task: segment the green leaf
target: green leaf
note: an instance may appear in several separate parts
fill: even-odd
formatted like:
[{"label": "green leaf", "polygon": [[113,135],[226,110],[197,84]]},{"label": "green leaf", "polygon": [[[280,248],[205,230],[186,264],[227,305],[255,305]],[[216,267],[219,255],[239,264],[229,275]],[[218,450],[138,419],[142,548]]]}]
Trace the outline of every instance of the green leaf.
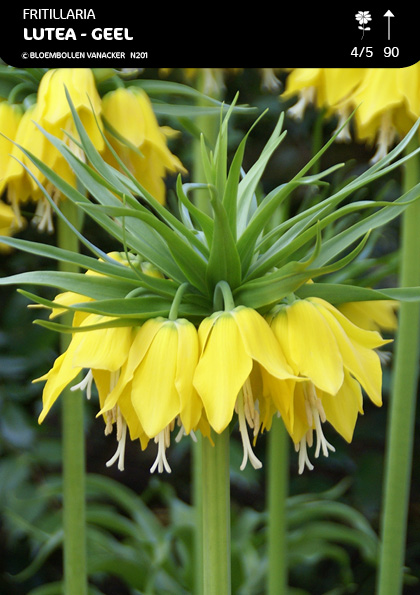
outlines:
[{"label": "green leaf", "polygon": [[273,132],[258,159],[244,176],[239,185],[238,194],[238,206],[237,231],[238,237],[241,237],[246,230],[255,208],[254,201],[254,195],[259,182],[268,162],[286,135],[286,131],[281,133],[284,118],[284,114],[282,113]]},{"label": "green leaf", "polygon": [[254,123],[240,143],[235,153],[230,167],[222,200],[223,206],[225,207],[233,236],[236,242],[237,234],[238,205],[239,199],[239,181],[241,176],[243,159],[247,140],[252,130],[257,124],[260,118],[262,118],[264,114],[262,114]]},{"label": "green leaf", "polygon": [[[20,147],[23,152],[30,158],[39,169],[54,185],[60,191],[80,208],[87,212],[104,230],[121,242],[122,246],[126,243],[134,251],[153,264],[167,276],[182,283],[185,278],[175,263],[165,242],[149,225],[144,225],[140,231],[139,225],[133,227],[132,222],[128,221],[126,230],[114,221],[102,210],[88,210],[93,206],[91,201],[28,151]],[[63,153],[81,181],[94,196],[98,196],[104,205],[121,206],[121,202],[106,186],[104,182],[88,166],[77,159],[64,143],[55,137],[48,135],[50,139]],[[93,245],[76,230],[72,228],[80,240],[84,244],[98,256],[107,259],[107,255]],[[65,219],[60,210],[42,186],[38,184],[57,215]]]},{"label": "green leaf", "polygon": [[35,285],[52,287],[60,290],[73,292],[97,300],[118,298],[125,297],[133,288],[133,283],[102,276],[73,273],[58,271],[29,271],[9,276],[4,278],[0,278],[0,286],[9,285]]},{"label": "green leaf", "polygon": [[311,277],[311,272],[307,270],[307,263],[290,262],[281,269],[267,275],[258,279],[245,282],[232,293],[236,304],[242,304],[255,309],[268,309],[292,293],[295,293],[301,285],[305,284]]},{"label": "green leaf", "polygon": [[210,253],[206,275],[206,278],[211,294],[219,281],[226,281],[232,289],[238,286],[241,281],[241,264],[232,232],[227,213],[222,203],[215,197],[211,200],[214,212],[214,227]]},{"label": "green leaf", "polygon": [[296,295],[301,298],[312,297],[318,297],[324,299],[334,305],[351,302],[377,300],[420,301],[420,287],[388,288],[374,289],[347,284],[334,284],[322,283],[309,283],[300,287],[296,292]]},{"label": "green leaf", "polygon": [[[206,268],[206,262],[194,248],[196,241],[192,244],[177,234],[164,223],[151,213],[146,211],[136,211],[125,208],[121,206],[117,207],[107,207],[92,205],[86,207],[86,211],[91,212],[97,210],[104,212],[115,217],[123,217],[125,219],[135,218],[148,225],[149,228],[154,230],[158,236],[164,240],[174,260],[185,276],[184,280],[188,280],[193,285],[202,291],[206,290],[204,279]],[[203,245],[197,240],[201,247]]]},{"label": "green leaf", "polygon": [[176,189],[179,200],[186,208],[193,218],[195,218],[202,230],[207,241],[207,245],[210,245],[214,226],[212,218],[210,217],[189,200],[187,195],[189,190],[194,190],[198,188],[208,188],[208,185],[200,184],[183,184],[180,175],[177,180]]},{"label": "green leaf", "polygon": [[347,248],[352,242],[357,241],[362,235],[371,230],[384,225],[395,218],[400,215],[407,206],[414,201],[420,199],[420,182],[402,196],[381,209],[380,211],[365,218],[340,233],[335,235],[329,240],[324,243],[320,254],[316,262],[316,266],[320,266],[326,263],[343,250]]},{"label": "green leaf", "polygon": [[84,269],[94,271],[98,273],[119,279],[131,280],[138,286],[139,280],[130,268],[110,258],[105,262],[79,253],[66,250],[52,245],[29,241],[23,239],[5,236],[0,236],[3,243],[19,250],[53,259],[62,262],[72,263]]}]

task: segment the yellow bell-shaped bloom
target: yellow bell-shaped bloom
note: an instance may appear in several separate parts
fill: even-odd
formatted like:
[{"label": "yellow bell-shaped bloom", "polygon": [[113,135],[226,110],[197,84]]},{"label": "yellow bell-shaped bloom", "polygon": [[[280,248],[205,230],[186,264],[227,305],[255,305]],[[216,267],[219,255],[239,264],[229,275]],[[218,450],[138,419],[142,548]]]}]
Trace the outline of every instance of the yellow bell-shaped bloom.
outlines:
[{"label": "yellow bell-shaped bloom", "polygon": [[60,199],[61,195],[16,144],[30,152],[69,184],[76,186],[76,181],[74,173],[64,157],[47,138],[43,130],[63,140],[79,158],[84,159],[84,155],[77,144],[78,136],[69,103],[65,93],[67,89],[76,110],[92,142],[99,151],[103,150],[105,142],[101,133],[102,123],[100,118],[101,102],[95,83],[92,71],[88,69],[49,69],[41,79],[38,90],[36,103],[26,110],[19,122],[14,139],[16,143],[12,150],[13,159],[8,160],[3,182],[7,189],[8,199],[18,214],[20,204],[29,200],[36,202],[35,221],[41,231],[53,231],[51,207],[39,187],[39,183],[43,185],[54,200]]},{"label": "yellow bell-shaped bloom", "polygon": [[296,301],[289,305],[282,306],[279,311],[271,320],[271,328],[281,344],[288,361],[296,375],[307,377],[320,389],[335,395],[343,383],[345,370],[352,374],[362,386],[372,401],[377,405],[382,404],[381,393],[382,373],[376,349],[390,342],[383,339],[378,332],[363,329],[355,325],[336,308],[324,300],[315,297]]},{"label": "yellow bell-shaped bloom", "polygon": [[[167,143],[166,129],[160,126],[155,115],[149,98],[144,91],[133,87],[128,88],[119,88],[106,94],[102,101],[104,119],[117,134],[107,131],[107,138],[123,163],[146,190],[156,198],[160,203],[164,204],[166,192],[164,179],[168,172],[186,172],[181,162],[169,149]],[[110,151],[105,151],[104,158],[115,167],[119,167],[114,157]],[[124,144],[124,140],[129,142]]]},{"label": "yellow bell-shaped bloom", "polygon": [[368,69],[362,82],[353,95],[353,103],[358,106],[355,116],[357,136],[361,141],[376,142],[377,150],[371,161],[375,161],[384,156],[395,141],[406,134],[420,116],[420,63],[402,69],[396,68]]},{"label": "yellow bell-shaped bloom", "polygon": [[[252,450],[247,431],[247,426],[251,427],[255,438],[261,426],[269,428],[272,416],[277,411],[287,415],[292,401],[293,391],[296,378],[287,362],[279,344],[266,321],[256,310],[243,306],[239,306],[230,310],[216,312],[201,322],[198,332],[200,343],[200,357],[194,375],[194,385],[203,403],[206,415],[211,428],[218,433],[223,432],[237,413],[244,454],[241,469],[245,466],[248,459],[255,468],[262,467]],[[264,414],[261,421],[260,410]]]},{"label": "yellow bell-shaped bloom", "polygon": [[[356,109],[353,119],[355,138],[360,141],[376,144],[376,151],[371,161],[375,162],[384,156],[395,141],[406,134],[420,116],[420,62],[404,68],[365,68],[355,69],[313,68],[307,69],[301,68],[289,69],[285,90],[282,96],[286,99],[297,94],[298,102],[287,111],[291,115],[300,119],[308,105],[312,104],[318,108],[325,108],[328,116],[336,114],[339,118],[339,125]],[[345,127],[337,139],[350,140],[349,127]]]},{"label": "yellow bell-shaped bloom", "polygon": [[[0,236],[11,236],[19,227],[17,219],[15,214],[12,208],[8,205],[0,201]],[[10,249],[10,247],[0,241],[0,252],[8,252]]]},{"label": "yellow bell-shaped bloom", "polygon": [[370,301],[348,302],[341,304],[337,309],[356,325],[367,330],[386,331],[391,332],[396,330],[398,326],[397,313],[399,302],[392,300],[374,300]]},{"label": "yellow bell-shaped bloom", "polygon": [[193,386],[192,380],[198,357],[198,339],[197,332],[193,324],[185,319],[170,320],[160,317],[147,320],[137,331],[132,343],[128,359],[122,370],[117,384],[105,401],[102,412],[110,409],[117,404],[122,393],[129,384],[131,388],[131,401],[136,415],[144,431],[150,438],[154,438],[169,426],[179,416],[186,433],[190,433],[197,425],[201,416],[202,404]]},{"label": "yellow bell-shaped bloom", "polygon": [[[71,387],[71,391],[80,390],[85,391],[88,398],[91,399],[92,387],[96,387],[99,399],[99,408],[102,409],[109,395],[117,384],[129,354],[137,328],[112,326],[113,318],[75,310],[72,325],[80,329],[74,333],[66,351],[56,359],[52,368],[49,372],[33,382],[46,381],[43,392],[43,408],[39,417],[39,424],[43,421],[62,391],[85,369],[85,375],[81,381]],[[149,438],[144,431],[131,402],[131,383],[121,393],[117,404],[103,412],[105,427],[105,434],[111,433],[115,424],[118,446],[115,454],[106,465],[113,464],[116,460],[121,471],[124,467],[124,458],[127,429],[132,440],[139,439],[142,449],[146,448]],[[91,298],[69,291],[56,295],[51,308],[50,318],[54,318],[66,312],[69,307],[81,302],[92,302]],[[126,253],[110,252],[108,256],[126,266],[128,265]],[[159,274],[146,261],[140,264],[144,273],[156,276]],[[111,326],[103,328],[88,328],[105,323]],[[92,270],[87,270],[85,275],[102,275]],[[185,423],[188,419],[188,407],[185,407]],[[182,356],[189,357],[189,353],[183,353]],[[201,419],[199,426],[204,427]],[[161,459],[157,463],[161,466]]]},{"label": "yellow bell-shaped bloom", "polygon": [[6,101],[0,101],[0,195],[6,186],[5,177],[10,157],[13,147],[13,141],[15,140],[18,127],[22,114],[22,110],[19,106],[10,104]]},{"label": "yellow bell-shaped bloom", "polygon": [[[296,68],[290,70],[282,97],[288,99],[294,96],[298,97],[297,103],[288,109],[288,114],[297,119],[302,119],[304,113],[308,106],[312,105],[317,108],[326,110],[326,115],[330,117],[337,114],[339,120],[337,128],[341,127],[348,118],[355,107],[352,95],[363,79],[366,69],[356,68]],[[350,140],[349,126],[345,126],[337,136],[337,140]]]},{"label": "yellow bell-shaped bloom", "polygon": [[312,445],[312,431],[316,432],[318,442],[316,457],[321,450],[326,455],[333,449],[325,439],[320,425],[328,420],[347,441],[351,440],[358,413],[363,413],[362,388],[376,406],[382,406],[382,378],[381,361],[377,350],[390,341],[382,338],[377,331],[359,327],[336,308],[323,299],[313,297],[282,305],[268,319],[272,330],[279,342],[293,372],[304,380],[295,385],[293,400],[288,416],[282,416],[287,429],[299,451],[300,472],[305,465],[312,469],[305,447]]},{"label": "yellow bell-shaped bloom", "polygon": [[104,139],[101,133],[102,127],[100,116],[102,109],[101,99],[97,90],[93,72],[88,68],[58,68],[47,71],[41,80],[38,91],[37,101],[39,105],[39,122],[50,132],[70,141],[60,130],[64,130],[77,139],[78,137],[73,119],[69,102],[66,96],[66,89],[70,97],[74,107],[90,139],[100,152],[104,147]]},{"label": "yellow bell-shaped bloom", "polygon": [[[96,369],[114,372],[119,371],[126,359],[131,345],[131,327],[113,327],[100,329],[88,330],[75,332],[66,351],[57,358],[52,369],[47,373],[33,382],[47,380],[43,392],[43,408],[39,418],[39,423],[42,423],[52,406],[66,386],[78,376],[82,369]],[[111,321],[109,317],[99,316],[95,314],[86,315],[82,313],[76,313],[72,324],[82,329],[94,325]],[[114,348],[118,344],[118,349]]]},{"label": "yellow bell-shaped bloom", "polygon": [[[232,419],[239,392],[250,378],[253,366],[280,380],[290,380],[294,378],[293,372],[286,360],[280,347],[267,323],[261,315],[253,309],[242,306],[238,306],[232,310],[217,312],[202,321],[199,328],[199,334],[201,355],[194,376],[194,384],[203,402],[210,425],[218,433],[222,432],[229,424]],[[285,400],[288,396],[288,385],[284,383]]]},{"label": "yellow bell-shaped bloom", "polygon": [[193,375],[198,358],[199,348],[197,331],[194,325],[186,319],[171,320],[161,317],[149,319],[136,331],[128,356],[114,387],[106,396],[99,414],[104,415],[118,407],[122,410],[131,436],[139,437],[144,446],[149,439],[154,439],[158,446],[157,458],[151,469],[171,471],[165,454],[170,442],[170,434],[178,420],[182,428],[182,433],[189,434],[194,430],[202,428],[202,403],[193,385]]},{"label": "yellow bell-shaped bloom", "polygon": [[45,148],[48,142],[42,132],[38,129],[34,123],[37,117],[37,105],[34,104],[24,112],[19,120],[14,139],[15,143],[11,149],[10,153],[11,157],[6,162],[3,180],[4,185],[7,189],[7,197],[20,221],[20,205],[30,200],[38,200],[42,194],[33,176],[44,184],[45,179],[34,165],[30,159],[26,157],[19,147],[21,146],[27,149],[36,156],[43,160],[45,159]]}]

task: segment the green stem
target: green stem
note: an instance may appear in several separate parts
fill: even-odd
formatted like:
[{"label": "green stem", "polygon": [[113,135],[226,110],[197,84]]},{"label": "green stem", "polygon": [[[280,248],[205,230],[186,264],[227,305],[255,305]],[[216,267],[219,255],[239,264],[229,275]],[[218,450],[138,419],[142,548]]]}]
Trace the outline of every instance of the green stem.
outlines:
[{"label": "green stem", "polygon": [[203,573],[203,595],[227,595],[231,594],[230,535],[230,491],[229,468],[229,431],[225,429],[223,433],[214,436],[214,447],[207,438],[202,440],[202,464],[201,468],[202,478],[202,517],[203,559],[202,563]]},{"label": "green stem", "polygon": [[[218,115],[206,115],[197,116],[196,124],[198,129],[203,136],[207,144],[214,147],[217,138],[219,119]],[[194,178],[197,183],[206,183],[206,178],[203,165],[201,151],[201,139],[195,139],[194,144]],[[212,211],[208,194],[208,190],[204,190],[196,189],[194,196],[194,203],[204,212],[211,215]],[[198,91],[204,92],[204,77],[202,68],[198,74],[196,87]],[[200,105],[200,100],[197,105]]]},{"label": "green stem", "polygon": [[[87,591],[86,543],[85,508],[85,460],[84,437],[84,422],[82,392],[78,391],[73,392],[67,387],[62,393],[61,397],[62,407],[62,448],[63,470],[63,516],[64,538],[64,591],[66,595],[85,595]],[[78,240],[65,223],[58,219],[57,224],[58,246],[75,252],[79,250]],[[61,205],[61,210],[73,225],[78,226],[78,214],[77,209],[71,201],[64,199]],[[64,271],[76,272],[77,266],[61,262],[60,269]],[[68,335],[63,333],[61,343],[62,352],[67,348],[69,340]]]},{"label": "green stem", "polygon": [[180,285],[176,293],[173,301],[171,307],[170,311],[168,316],[169,320],[176,320],[178,317],[178,310],[180,305],[182,301],[183,296],[185,292],[188,287],[188,283],[183,283],[185,284]]},{"label": "green stem", "polygon": [[215,311],[222,310],[229,311],[235,309],[235,304],[233,299],[232,292],[229,285],[226,281],[219,281],[215,287],[213,305]]},{"label": "green stem", "polygon": [[281,418],[274,417],[271,429],[268,434],[268,499],[267,503],[268,515],[268,558],[267,595],[283,595],[287,592],[288,580],[287,547],[287,518],[286,505],[288,493],[289,465],[289,438]]},{"label": "green stem", "polygon": [[[197,442],[192,450],[192,461],[193,501],[197,520],[196,524],[195,539],[195,562],[194,567],[195,571],[194,590],[195,595],[203,595],[204,591],[203,581],[204,565],[204,559],[206,555],[207,547],[206,549],[203,533],[204,500],[203,487],[203,465],[204,455],[203,450],[208,440],[202,436],[200,432],[197,432]],[[207,141],[213,145],[217,137],[218,125],[218,119],[214,116],[204,115],[197,118],[197,129],[201,131]],[[206,182],[202,160],[200,139],[195,139],[193,146],[193,181],[200,183]],[[204,212],[211,215],[212,211],[209,198],[208,193],[202,190],[197,190],[194,194],[193,201]],[[200,73],[196,86],[197,90],[203,91],[203,74]]]},{"label": "green stem", "polygon": [[[388,426],[381,534],[382,540],[378,578],[378,595],[398,595],[402,592],[408,506],[410,490],[414,425],[418,376],[420,304],[407,302],[400,305],[399,326],[395,348],[394,368]],[[419,232],[420,212],[420,199],[404,211],[402,228],[400,286],[420,286],[420,236]],[[417,155],[406,163],[404,186],[408,189],[420,181],[420,162]]]}]

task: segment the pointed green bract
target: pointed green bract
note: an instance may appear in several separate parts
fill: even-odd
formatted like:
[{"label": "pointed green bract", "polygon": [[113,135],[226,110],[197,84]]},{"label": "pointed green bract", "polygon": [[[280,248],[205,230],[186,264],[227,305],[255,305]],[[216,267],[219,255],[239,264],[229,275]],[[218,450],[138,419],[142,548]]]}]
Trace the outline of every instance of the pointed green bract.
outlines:
[{"label": "pointed green bract", "polygon": [[[392,152],[365,172],[314,205],[277,224],[272,225],[273,215],[300,185],[320,185],[339,165],[311,176],[307,173],[334,141],[334,136],[292,180],[275,188],[265,198],[257,199],[257,190],[268,162],[284,138],[282,114],[259,157],[249,171],[244,171],[243,160],[251,128],[239,144],[230,165],[228,161],[230,120],[236,109],[235,104],[220,107],[220,131],[214,150],[209,150],[202,138],[202,155],[205,177],[201,184],[184,183],[179,174],[176,185],[180,217],[174,214],[150,195],[125,168],[123,174],[105,162],[91,141],[68,94],[68,99],[86,161],[77,157],[63,141],[44,131],[48,139],[70,164],[87,195],[73,187],[23,147],[22,151],[58,190],[77,206],[100,227],[120,243],[122,251],[152,265],[160,273],[156,277],[147,275],[128,260],[128,268],[116,263],[80,232],[75,231],[92,256],[74,255],[51,246],[8,238],[3,241],[8,245],[63,262],[73,262],[85,270],[97,271],[98,275],[66,274],[44,271],[32,271],[0,280],[1,284],[36,284],[66,291],[71,289],[96,301],[97,311],[123,317],[125,308],[130,319],[139,306],[139,317],[151,309],[139,294],[137,302],[128,298],[139,292],[157,296],[162,301],[156,312],[169,305],[179,286],[186,283],[190,286],[187,311],[193,316],[211,315],[213,306],[213,294],[219,282],[224,281],[230,286],[236,305],[245,305],[265,312],[275,303],[294,293],[307,296],[319,293],[332,302],[343,299],[344,294],[364,296],[368,299],[383,299],[393,292],[382,293],[319,282],[319,278],[347,268],[358,256],[372,231],[390,222],[418,198],[418,186],[392,202],[360,201],[351,202],[351,195],[364,186],[402,165],[409,156],[399,157],[418,128],[418,123]],[[199,186],[208,189],[209,208],[205,212],[188,197],[188,193]],[[394,293],[399,299],[418,299],[417,288]],[[64,217],[46,189],[42,188],[44,195],[59,217]],[[355,213],[369,213],[355,222],[350,216]],[[95,311],[95,305],[89,304],[90,311]],[[307,282],[317,278],[317,284]]]}]

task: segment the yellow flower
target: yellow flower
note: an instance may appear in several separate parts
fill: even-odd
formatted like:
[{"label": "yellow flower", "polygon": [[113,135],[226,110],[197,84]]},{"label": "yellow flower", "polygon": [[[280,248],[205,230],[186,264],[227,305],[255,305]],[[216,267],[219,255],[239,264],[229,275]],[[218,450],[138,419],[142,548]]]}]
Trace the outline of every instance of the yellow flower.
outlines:
[{"label": "yellow flower", "polygon": [[[63,69],[49,69],[42,78],[38,89],[37,102],[27,109],[19,121],[15,136],[16,144],[27,150],[40,160],[71,185],[76,186],[75,176],[71,168],[58,149],[53,146],[39,127],[65,141],[79,158],[84,159],[84,155],[72,138],[78,141],[78,136],[68,101],[65,92],[66,87],[75,108],[91,139],[100,152],[104,149],[104,141],[101,132],[102,123],[100,119],[101,101],[95,86],[93,74],[90,69]],[[4,177],[4,184],[7,188],[8,198],[17,214],[21,203],[31,200],[36,202],[35,221],[41,231],[53,231],[52,214],[51,207],[39,187],[37,181],[45,187],[55,201],[60,199],[61,195],[30,160],[15,145],[11,151],[13,158],[8,161]]]},{"label": "yellow flower", "polygon": [[[371,161],[375,162],[384,156],[397,138],[406,134],[420,116],[420,62],[404,68],[385,68],[337,69],[331,68],[289,69],[285,91],[282,96],[286,99],[298,94],[298,102],[287,111],[294,117],[301,118],[308,105],[312,104],[318,108],[326,108],[328,116],[336,114],[339,118],[339,128],[352,111],[356,109],[353,121],[356,139],[363,142],[376,143],[376,151]],[[336,140],[349,140],[351,136],[347,125]]]},{"label": "yellow flower", "polygon": [[[39,417],[39,424],[43,421],[53,405],[64,389],[85,369],[86,374],[80,382],[72,386],[70,390],[84,390],[90,400],[93,383],[98,391],[100,409],[103,405],[106,398],[116,385],[123,366],[128,356],[135,331],[132,327],[116,327],[88,329],[92,325],[113,322],[113,318],[76,311],[73,317],[73,326],[84,330],[74,332],[68,347],[55,361],[50,371],[33,382],[46,381],[43,391],[43,408]],[[110,434],[115,423],[117,430],[117,449],[115,454],[107,464],[108,466],[118,459],[118,467],[121,471],[124,467],[124,457],[127,428],[133,441],[139,438],[142,448],[146,447],[149,440],[132,412],[132,407],[124,393],[116,406],[104,413],[105,434]],[[68,307],[81,302],[88,302],[92,299],[70,291],[57,294],[49,318],[54,318],[66,312]],[[112,252],[107,255],[127,266],[126,255],[118,252]],[[100,274],[87,269],[86,275],[97,275]]]},{"label": "yellow flower", "polygon": [[42,182],[45,181],[43,177],[28,158],[24,155],[17,145],[23,146],[43,158],[44,154],[44,147],[47,142],[45,136],[38,130],[33,121],[36,116],[37,107],[35,103],[23,113],[19,120],[14,137],[16,144],[12,147],[10,152],[11,158],[6,161],[3,182],[5,188],[7,188],[7,197],[13,208],[20,224],[22,221],[20,213],[20,204],[30,200],[37,200],[41,195],[39,188],[28,172],[25,167]]},{"label": "yellow flower", "polygon": [[160,317],[148,319],[135,333],[126,362],[122,368],[117,382],[105,399],[100,414],[104,414],[124,402],[126,407],[125,417],[128,425],[139,428],[147,439],[154,439],[158,446],[158,454],[152,471],[156,468],[170,470],[165,453],[166,449],[169,444],[169,435],[178,419],[182,427],[182,433],[189,434],[201,424],[202,403],[193,385],[193,376],[198,357],[198,339],[196,327],[186,319],[171,320]]},{"label": "yellow flower", "polygon": [[[172,154],[167,145],[166,128],[159,126],[149,98],[143,90],[131,87],[129,88],[119,88],[106,94],[102,101],[104,119],[119,136],[128,141],[129,145],[118,139],[111,132],[107,131],[107,137],[120,159],[145,189],[153,195],[162,205],[165,201],[166,192],[164,179],[168,172],[186,172],[179,158]],[[110,151],[105,151],[104,158],[117,168],[119,166]]]},{"label": "yellow flower", "polygon": [[[82,369],[95,369],[116,372],[120,370],[128,355],[129,348],[131,344],[132,327],[118,327],[80,331],[75,332],[66,351],[58,357],[50,371],[33,382],[46,380],[43,392],[43,408],[39,417],[39,423],[42,423],[52,406],[66,386],[78,376]],[[96,324],[110,322],[111,318],[94,314],[87,315],[81,312],[77,312],[74,316],[73,325],[82,329]],[[119,349],[114,349],[117,344]]]},{"label": "yellow flower", "polygon": [[8,164],[11,158],[10,155],[12,151],[13,145],[12,141],[16,140],[15,139],[19,123],[22,116],[22,111],[19,106],[10,104],[6,101],[0,101],[0,194],[2,193],[5,187],[5,176]]},{"label": "yellow flower", "polygon": [[77,139],[78,138],[69,103],[66,96],[66,89],[70,96],[74,107],[95,147],[100,151],[104,148],[104,140],[101,133],[102,127],[100,116],[102,109],[101,99],[97,90],[92,70],[88,68],[58,68],[47,71],[41,80],[38,91],[37,101],[39,105],[39,122],[50,132],[67,140],[69,136],[63,136],[62,129]]},{"label": "yellow flower", "polygon": [[287,412],[292,397],[294,382],[294,375],[283,354],[279,344],[264,318],[253,309],[242,306],[230,310],[217,312],[202,321],[199,327],[200,357],[194,375],[194,384],[203,403],[209,424],[218,433],[222,433],[231,422],[235,409],[238,415],[239,424],[244,451],[243,469],[248,457],[254,467],[261,467],[260,463],[252,452],[247,433],[245,421],[253,428],[255,435],[260,426],[260,421],[257,400],[265,398],[259,392],[254,395],[253,384],[262,387],[263,380],[281,383],[281,407]]},{"label": "yellow flower", "polygon": [[305,447],[312,445],[312,433],[315,429],[318,442],[316,456],[322,451],[326,457],[332,448],[324,437],[321,424],[328,420],[347,441],[351,440],[358,413],[363,413],[361,395],[363,389],[375,405],[382,406],[382,374],[380,358],[376,350],[387,343],[377,331],[364,329],[354,324],[336,308],[324,300],[313,297],[280,306],[269,319],[270,325],[282,348],[293,373],[302,378],[304,382],[296,383],[292,405],[288,416],[282,417],[299,453],[299,468],[301,473],[305,464],[312,469]]},{"label": "yellow flower", "polygon": [[[9,236],[13,234],[17,229],[19,227],[16,216],[12,208],[8,205],[0,201],[0,236]],[[0,252],[7,252],[11,249],[5,244],[3,244],[0,240]]]},{"label": "yellow flower", "polygon": [[355,117],[356,129],[358,138],[363,141],[376,142],[377,150],[372,159],[373,162],[384,156],[397,138],[405,135],[420,116],[420,62],[405,68],[400,68],[367,69],[363,80],[353,94],[352,100],[354,104],[358,106]]},{"label": "yellow flower", "polygon": [[399,303],[393,300],[373,300],[371,301],[350,302],[341,304],[337,309],[356,325],[367,330],[388,331],[396,331],[398,324],[396,312],[398,308]]},{"label": "yellow flower", "polygon": [[[319,109],[325,109],[327,116],[337,115],[339,119],[337,129],[341,127],[350,115],[355,106],[352,98],[352,94],[362,80],[366,69],[353,68],[349,69],[337,68],[297,68],[291,70],[286,81],[286,87],[282,97],[287,99],[297,95],[298,99],[297,103],[287,110],[290,116],[301,120],[308,106],[312,105]],[[336,140],[350,140],[349,126],[345,126],[338,136]]]}]

